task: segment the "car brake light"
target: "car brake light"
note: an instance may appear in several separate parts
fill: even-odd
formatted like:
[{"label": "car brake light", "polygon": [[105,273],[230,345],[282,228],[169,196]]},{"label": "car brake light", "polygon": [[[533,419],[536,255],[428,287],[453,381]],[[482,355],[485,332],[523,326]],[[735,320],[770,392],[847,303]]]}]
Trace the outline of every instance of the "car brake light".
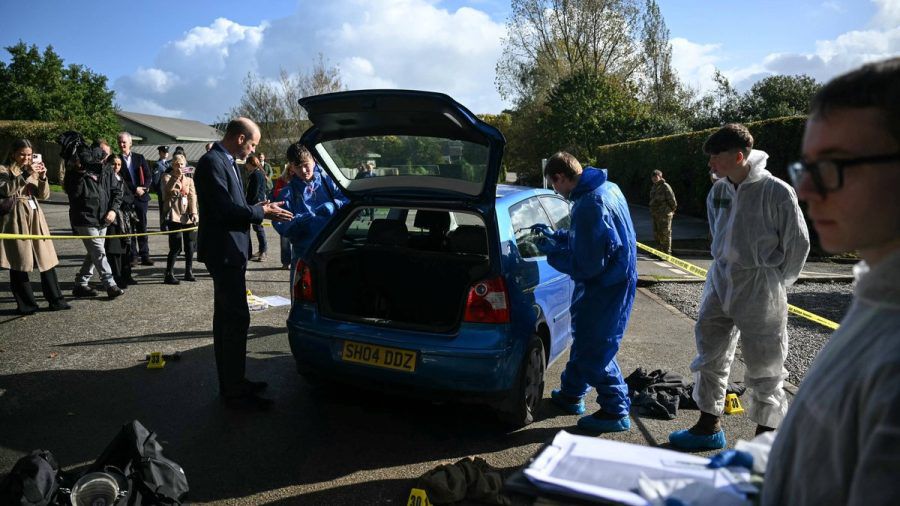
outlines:
[{"label": "car brake light", "polygon": [[300,301],[315,302],[311,273],[310,267],[302,260],[298,260],[296,266],[293,289],[293,298]]},{"label": "car brake light", "polygon": [[508,295],[503,277],[497,277],[477,282],[470,287],[467,298],[464,321],[482,323],[508,323],[510,319],[509,314]]}]

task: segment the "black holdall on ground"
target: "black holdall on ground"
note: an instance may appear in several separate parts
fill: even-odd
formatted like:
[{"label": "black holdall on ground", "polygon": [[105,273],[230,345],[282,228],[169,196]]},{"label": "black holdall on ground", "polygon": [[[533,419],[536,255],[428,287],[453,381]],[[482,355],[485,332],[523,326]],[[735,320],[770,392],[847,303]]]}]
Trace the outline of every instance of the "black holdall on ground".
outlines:
[{"label": "black holdall on ground", "polygon": [[129,497],[127,503],[131,505],[176,505],[184,502],[189,490],[187,479],[180,465],[162,455],[162,446],[156,440],[156,435],[144,427],[139,421],[135,420],[125,425],[96,461],[90,467],[87,472],[102,471],[109,466],[123,470],[129,481]]},{"label": "black holdall on ground", "polygon": [[0,505],[44,506],[57,504],[57,497],[61,482],[58,464],[52,453],[46,450],[34,450],[29,454],[19,459],[5,478],[0,484]]}]

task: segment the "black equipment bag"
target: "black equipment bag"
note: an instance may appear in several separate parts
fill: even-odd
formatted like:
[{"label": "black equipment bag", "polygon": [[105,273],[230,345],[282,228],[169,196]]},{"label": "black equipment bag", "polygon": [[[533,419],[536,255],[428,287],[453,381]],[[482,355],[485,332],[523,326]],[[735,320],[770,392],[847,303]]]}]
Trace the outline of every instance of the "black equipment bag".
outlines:
[{"label": "black equipment bag", "polygon": [[51,452],[46,450],[35,450],[17,461],[10,472],[0,484],[0,505],[44,506],[57,504],[56,497],[60,486],[59,465]]},{"label": "black equipment bag", "polygon": [[184,502],[189,491],[188,483],[184,472],[180,465],[164,456],[162,452],[162,447],[156,440],[156,434],[148,430],[139,421],[135,420],[124,425],[121,430],[99,457],[89,468],[87,472],[102,471],[109,465],[122,470],[130,482],[130,495],[128,505],[179,505]]}]

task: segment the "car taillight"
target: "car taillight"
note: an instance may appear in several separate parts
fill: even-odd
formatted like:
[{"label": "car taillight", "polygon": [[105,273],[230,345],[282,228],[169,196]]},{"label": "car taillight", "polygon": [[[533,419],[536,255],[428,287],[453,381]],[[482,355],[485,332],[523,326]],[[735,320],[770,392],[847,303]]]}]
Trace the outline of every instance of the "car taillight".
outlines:
[{"label": "car taillight", "polygon": [[298,260],[295,271],[293,291],[293,298],[300,301],[315,302],[311,273],[310,267],[302,260]]},{"label": "car taillight", "polygon": [[469,290],[465,310],[464,321],[482,323],[509,323],[509,298],[503,278],[498,276],[494,278],[480,281],[472,285]]}]

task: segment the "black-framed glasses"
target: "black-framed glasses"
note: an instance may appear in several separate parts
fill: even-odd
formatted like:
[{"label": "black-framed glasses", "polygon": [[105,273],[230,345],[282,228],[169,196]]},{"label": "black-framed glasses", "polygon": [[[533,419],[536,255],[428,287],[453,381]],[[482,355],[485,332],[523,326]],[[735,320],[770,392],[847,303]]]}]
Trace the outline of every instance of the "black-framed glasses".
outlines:
[{"label": "black-framed glasses", "polygon": [[808,172],[817,191],[822,194],[839,190],[844,185],[844,168],[858,165],[900,162],[900,152],[891,154],[870,156],[848,159],[828,159],[811,162],[798,161],[789,165],[787,171],[795,188],[799,188],[805,172]]}]

